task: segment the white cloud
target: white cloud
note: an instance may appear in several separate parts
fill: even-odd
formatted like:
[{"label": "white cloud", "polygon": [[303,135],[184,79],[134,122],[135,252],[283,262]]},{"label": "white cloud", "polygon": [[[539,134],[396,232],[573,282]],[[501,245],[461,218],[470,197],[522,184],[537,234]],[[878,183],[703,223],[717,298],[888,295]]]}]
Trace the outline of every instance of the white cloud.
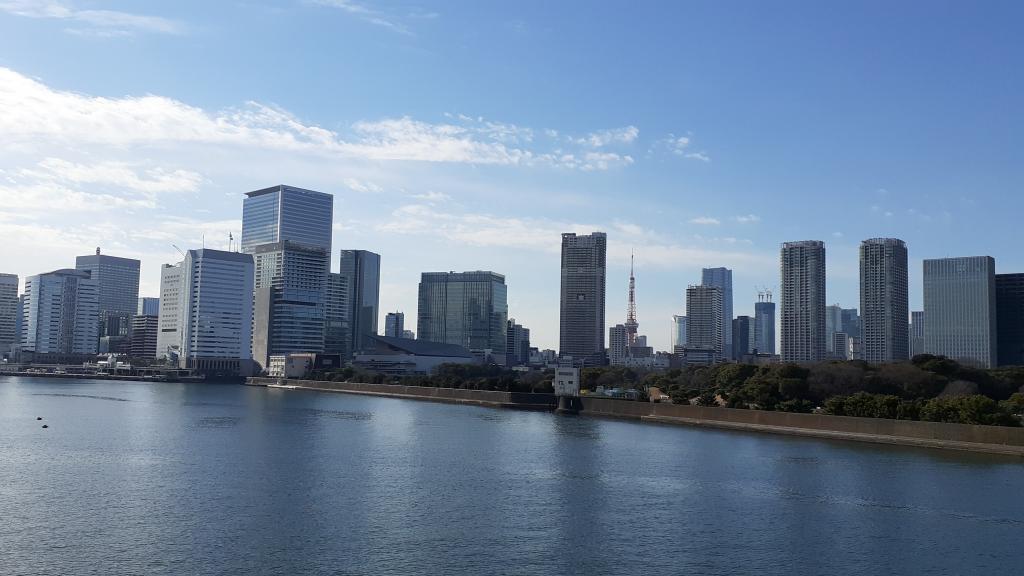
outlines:
[{"label": "white cloud", "polygon": [[735,216],[733,219],[742,224],[749,223],[756,223],[761,221],[760,216],[753,214],[743,215]]},{"label": "white cloud", "polygon": [[360,159],[559,167],[586,170],[605,170],[634,163],[629,155],[590,151],[573,152],[533,150],[505,143],[531,141],[531,129],[479,119],[470,124],[434,124],[405,117],[355,122],[349,139],[317,125],[305,123],[284,109],[251,101],[243,107],[213,113],[169,98],[154,96],[106,98],[56,90],[7,68],[0,68],[0,132],[7,146],[17,145],[25,149],[46,148],[52,144],[102,144],[114,146],[203,144],[275,150]]},{"label": "white cloud", "polygon": [[622,128],[601,130],[589,133],[584,136],[569,139],[577,144],[597,148],[614,144],[618,145],[631,144],[639,137],[639,129],[631,125]]},{"label": "white cloud", "polygon": [[93,164],[80,164],[57,158],[46,158],[38,163],[38,170],[28,169],[22,171],[22,175],[42,180],[57,180],[77,184],[97,184],[113,186],[148,194],[168,192],[195,192],[202,181],[202,176],[194,172],[180,169],[170,170],[158,167],[138,170],[132,165],[121,162],[104,162]]},{"label": "white cloud", "polygon": [[344,179],[343,183],[347,188],[356,192],[365,193],[379,193],[383,191],[381,187],[374,183],[369,181],[361,181],[350,177]]},{"label": "white cloud", "polygon": [[141,32],[148,33],[177,34],[184,33],[185,27],[180,22],[160,17],[143,15],[111,10],[78,10],[71,3],[52,0],[0,0],[0,11],[24,17],[63,20],[88,27],[75,27],[68,29],[69,32],[103,37],[126,36]]},{"label": "white cloud", "polygon": [[[386,15],[380,11],[370,8],[366,5],[354,2],[350,0],[306,0],[311,4],[339,9],[343,11],[357,16],[361,19],[367,22],[393,31],[405,35],[412,35],[411,30],[405,25]],[[427,19],[436,18],[437,13],[429,13],[424,16]],[[414,16],[411,12],[409,16]]]},{"label": "white cloud", "polygon": [[693,224],[702,225],[720,225],[720,220],[716,218],[705,216],[701,216],[689,220],[689,223]]},{"label": "white cloud", "polygon": [[705,163],[710,163],[711,159],[705,152],[701,151],[702,152],[694,152],[683,154],[684,159],[685,158],[698,160]]},{"label": "white cloud", "polygon": [[441,192],[429,191],[425,193],[412,195],[413,198],[432,203],[446,202],[452,199],[450,195]]}]

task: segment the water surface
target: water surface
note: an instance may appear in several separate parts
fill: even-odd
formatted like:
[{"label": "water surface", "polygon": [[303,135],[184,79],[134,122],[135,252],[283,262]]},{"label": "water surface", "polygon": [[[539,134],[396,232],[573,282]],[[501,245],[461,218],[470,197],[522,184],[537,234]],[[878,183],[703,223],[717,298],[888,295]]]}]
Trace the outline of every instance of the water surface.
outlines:
[{"label": "water surface", "polygon": [[692,428],[349,395],[223,385],[145,383],[0,377],[0,574],[714,574],[1019,574],[1024,572],[1024,462],[1013,458]]}]

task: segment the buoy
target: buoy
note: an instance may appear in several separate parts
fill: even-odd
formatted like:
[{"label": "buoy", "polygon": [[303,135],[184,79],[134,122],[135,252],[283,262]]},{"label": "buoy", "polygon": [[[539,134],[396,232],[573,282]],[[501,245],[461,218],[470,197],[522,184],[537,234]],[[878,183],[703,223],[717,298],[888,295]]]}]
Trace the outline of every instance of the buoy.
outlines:
[{"label": "buoy", "polygon": [[42,420],[42,417],[37,417],[37,421]]},{"label": "buoy", "polygon": [[43,426],[42,424],[42,428],[48,428],[48,425],[44,424]]}]

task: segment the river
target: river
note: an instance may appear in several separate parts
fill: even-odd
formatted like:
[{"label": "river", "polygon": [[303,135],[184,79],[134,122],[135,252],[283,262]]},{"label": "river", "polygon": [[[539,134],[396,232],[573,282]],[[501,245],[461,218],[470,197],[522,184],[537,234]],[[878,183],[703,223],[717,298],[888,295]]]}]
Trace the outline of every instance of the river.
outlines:
[{"label": "river", "polygon": [[1015,458],[734,432],[351,395],[212,384],[176,384],[0,377],[0,574],[499,574],[713,574],[1019,574],[1024,572],[1024,462]]}]

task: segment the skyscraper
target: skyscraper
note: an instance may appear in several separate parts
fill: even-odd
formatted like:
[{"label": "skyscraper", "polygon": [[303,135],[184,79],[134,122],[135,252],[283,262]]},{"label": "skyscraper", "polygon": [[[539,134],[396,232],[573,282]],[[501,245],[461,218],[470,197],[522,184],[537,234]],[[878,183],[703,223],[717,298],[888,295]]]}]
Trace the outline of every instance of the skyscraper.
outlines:
[{"label": "skyscraper", "polygon": [[385,323],[385,336],[399,338],[403,337],[404,327],[404,312],[390,312],[386,314]]},{"label": "skyscraper", "polygon": [[[831,356],[835,356],[834,340],[833,335],[838,332],[842,332],[842,308],[837,304],[825,306],[825,313],[826,353]],[[839,352],[845,355],[845,344]]]},{"label": "skyscraper", "polygon": [[459,345],[476,352],[490,351],[495,363],[504,366],[507,341],[507,291],[503,275],[488,271],[423,273],[420,281],[417,317],[417,331],[419,340]]},{"label": "skyscraper", "polygon": [[348,306],[345,313],[345,318],[348,325],[345,334],[344,354],[349,357],[368,343],[366,335],[374,335],[378,333],[380,271],[380,255],[369,251],[348,249],[340,251],[340,274],[344,277],[349,290]]},{"label": "skyscraper", "polygon": [[589,235],[562,234],[561,260],[560,323],[559,354],[573,357],[573,362],[578,365],[595,366],[605,364],[604,333],[605,327],[606,267],[607,235],[601,232],[595,232]]},{"label": "skyscraper", "polygon": [[755,327],[755,341],[754,345],[757,352],[761,354],[775,354],[776,346],[776,333],[775,326],[776,322],[775,303],[771,301],[772,295],[770,291],[759,293],[759,300],[755,304],[755,315],[754,319]]},{"label": "skyscraper", "polygon": [[25,283],[21,350],[38,355],[80,355],[96,354],[98,345],[99,293],[97,282],[91,279],[91,271],[62,269],[51,272],[28,277]]},{"label": "skyscraper", "polygon": [[253,256],[255,303],[253,333],[253,359],[263,367],[267,366],[269,356],[299,352],[323,352],[325,336],[325,302],[327,295],[333,212],[333,195],[282,185],[247,193],[243,205],[241,250]]},{"label": "skyscraper", "polygon": [[923,260],[924,280],[925,348],[927,353],[945,356],[981,367],[988,368],[996,365],[997,345],[995,263],[993,258],[985,256]]},{"label": "skyscraper", "polygon": [[159,309],[160,297],[139,297],[138,302],[137,309],[135,314],[141,316],[159,316]]},{"label": "skyscraper", "polygon": [[687,336],[687,317],[684,315],[672,315],[671,351],[675,351],[677,346],[685,346]]},{"label": "skyscraper", "polygon": [[254,268],[252,255],[208,249],[188,250],[182,264],[182,284],[180,314],[181,339],[179,361],[181,367],[222,375],[251,375],[254,371],[252,364],[252,333]]},{"label": "skyscraper", "polygon": [[515,322],[515,319],[508,319],[507,327],[506,366],[520,366],[529,364],[530,335],[530,330]]},{"label": "skyscraper", "polygon": [[860,246],[860,310],[862,321],[862,358],[869,362],[887,362],[905,360],[909,357],[909,341],[908,326],[909,306],[907,250],[904,241],[893,238],[872,238],[862,242]]},{"label": "skyscraper", "polygon": [[996,291],[998,365],[1003,366],[1011,365],[1024,366],[1024,274],[1020,273],[995,275]]},{"label": "skyscraper", "polygon": [[609,328],[608,355],[609,364],[615,366],[624,365],[629,352],[629,331],[628,327],[622,324],[618,324]]},{"label": "skyscraper", "polygon": [[0,358],[7,356],[11,351],[12,346],[20,341],[18,333],[18,318],[20,314],[19,287],[19,279],[17,275],[0,273]]},{"label": "skyscraper", "polygon": [[826,296],[825,273],[825,247],[822,241],[799,241],[783,243],[780,256],[781,266],[781,360],[788,362],[816,362],[825,358],[825,302]]},{"label": "skyscraper", "polygon": [[714,361],[721,360],[723,343],[722,336],[723,328],[722,299],[722,289],[716,286],[702,285],[696,286],[689,286],[686,293],[687,327],[687,349],[703,349],[713,351]]},{"label": "skyscraper", "polygon": [[125,336],[130,330],[130,318],[137,312],[140,269],[140,260],[104,255],[97,248],[94,255],[80,256],[76,258],[76,269],[90,272],[92,281],[96,283],[99,301],[99,326],[98,337],[107,336]]},{"label": "skyscraper", "polygon": [[130,355],[134,358],[155,358],[157,355],[157,339],[159,332],[159,320],[157,315],[135,315],[132,319],[132,326],[130,344]]},{"label": "skyscraper", "polygon": [[325,306],[325,321],[324,352],[331,354],[344,354],[347,330],[349,325],[347,318],[349,303],[348,278],[340,274],[331,272],[328,276]]},{"label": "skyscraper", "polygon": [[160,299],[161,303],[158,314],[158,331],[156,345],[156,358],[161,359],[171,356],[172,360],[176,359],[180,349],[181,336],[180,329],[180,311],[183,281],[183,270],[180,262],[176,264],[164,264],[161,268]]},{"label": "skyscraper", "polygon": [[923,311],[911,311],[910,338],[910,358],[925,353],[925,327],[926,319]]},{"label": "skyscraper", "polygon": [[732,350],[733,291],[732,286],[732,270],[722,267],[717,268],[703,268],[702,273],[702,285],[718,287],[722,294],[722,319],[723,333],[722,356],[726,359],[734,358]]},{"label": "skyscraper", "polygon": [[737,360],[748,354],[752,353],[754,348],[755,336],[754,331],[755,323],[753,318],[745,315],[741,315],[736,317],[733,321],[732,338],[733,336],[733,351]]}]

